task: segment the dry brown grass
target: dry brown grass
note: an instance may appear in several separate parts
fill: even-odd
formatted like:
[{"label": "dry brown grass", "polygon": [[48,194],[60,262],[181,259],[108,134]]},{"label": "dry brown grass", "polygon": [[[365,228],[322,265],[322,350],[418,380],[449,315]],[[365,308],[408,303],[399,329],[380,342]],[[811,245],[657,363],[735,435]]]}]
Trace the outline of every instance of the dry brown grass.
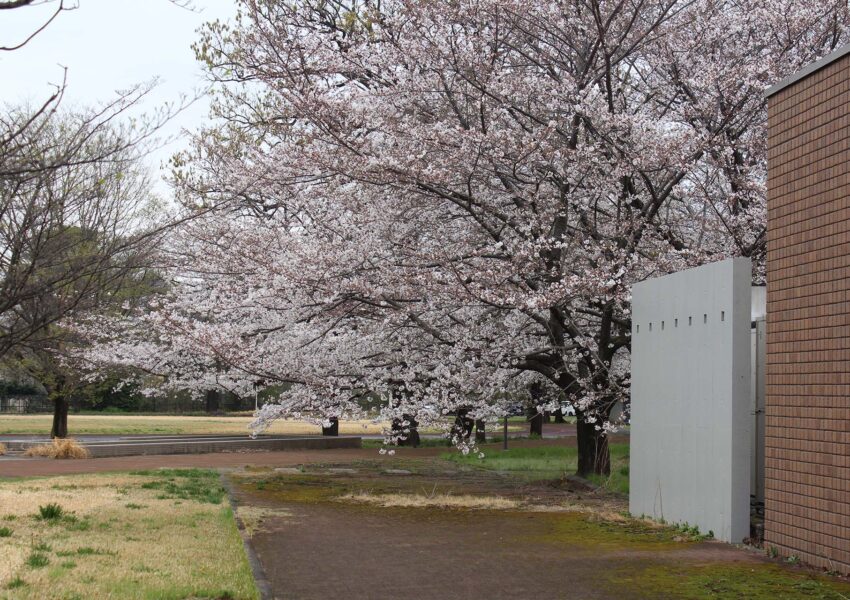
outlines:
[{"label": "dry brown grass", "polygon": [[266,530],[269,519],[286,519],[292,517],[292,513],[286,509],[280,508],[249,506],[238,506],[237,513],[248,537],[252,537],[256,534]]},{"label": "dry brown grass", "polygon": [[[232,598],[236,600],[256,600],[257,596],[252,576],[228,502],[212,503],[182,498],[170,493],[164,483],[173,481],[178,485],[193,481],[175,476],[176,471],[152,472],[147,475],[121,473],[71,476],[0,482],[0,524],[12,530],[11,536],[0,538],[0,598],[11,600],[35,600],[67,598],[134,600],[145,598]],[[38,543],[49,547],[41,552],[50,560],[46,568],[33,568],[26,560]],[[39,507],[55,502],[63,508],[64,516],[57,520],[38,519]],[[18,577],[26,584],[14,589],[6,587]]]},{"label": "dry brown grass", "polygon": [[[160,435],[205,434],[248,435],[252,416],[225,416],[133,415],[69,415],[69,429],[73,434],[124,435],[155,434]],[[0,434],[28,434],[43,435],[51,431],[52,415],[0,415]],[[320,435],[321,428],[314,424],[290,420],[276,420],[266,433],[281,435]],[[387,423],[376,423],[369,420],[345,421],[340,423],[340,433],[346,435],[379,434]]]},{"label": "dry brown grass", "polygon": [[90,457],[89,451],[75,440],[71,438],[61,439],[56,438],[50,443],[30,447],[24,452],[24,456],[31,457],[44,457],[56,459],[86,459]]},{"label": "dry brown grass", "polygon": [[488,510],[508,510],[520,508],[521,504],[517,501],[501,497],[441,494],[429,494],[425,495],[413,494],[373,494],[365,492],[350,494],[340,497],[340,500],[378,505],[384,507],[423,508],[442,508]]}]

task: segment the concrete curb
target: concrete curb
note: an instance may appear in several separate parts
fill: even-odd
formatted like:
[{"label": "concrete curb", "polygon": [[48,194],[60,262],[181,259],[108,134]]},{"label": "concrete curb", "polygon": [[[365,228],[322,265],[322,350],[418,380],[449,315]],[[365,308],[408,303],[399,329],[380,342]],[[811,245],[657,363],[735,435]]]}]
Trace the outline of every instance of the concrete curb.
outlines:
[{"label": "concrete curb", "polygon": [[274,600],[271,584],[246,532],[244,523],[238,513],[238,505],[233,488],[232,484],[225,471],[220,471],[220,480],[227,493],[236,524],[242,540],[244,549],[260,596],[260,600]]},{"label": "concrete curb", "polygon": [[[263,438],[252,439],[241,436],[237,438],[202,438],[122,441],[114,442],[87,442],[81,440],[92,458],[131,456],[217,453],[215,452],[309,450],[361,448],[361,437],[309,437]],[[31,446],[38,445],[38,442],[6,442],[9,451],[23,451]]]}]

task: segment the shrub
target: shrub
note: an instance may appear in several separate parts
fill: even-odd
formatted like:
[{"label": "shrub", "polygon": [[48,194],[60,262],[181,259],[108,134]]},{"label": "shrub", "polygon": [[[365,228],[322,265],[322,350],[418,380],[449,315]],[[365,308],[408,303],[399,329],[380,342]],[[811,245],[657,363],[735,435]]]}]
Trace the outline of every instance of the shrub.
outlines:
[{"label": "shrub", "polygon": [[4,527],[0,527],[0,538],[4,538],[11,537],[13,532],[9,527],[8,527],[2,526]]},{"label": "shrub", "polygon": [[30,447],[24,452],[24,456],[33,457],[46,457],[56,459],[85,459],[90,457],[90,454],[86,448],[82,446],[75,440],[71,438],[63,439],[56,438],[51,443]]},{"label": "shrub", "polygon": [[49,520],[53,521],[61,519],[64,514],[64,509],[58,504],[54,503],[50,503],[39,507],[39,513],[38,518],[42,520]]}]

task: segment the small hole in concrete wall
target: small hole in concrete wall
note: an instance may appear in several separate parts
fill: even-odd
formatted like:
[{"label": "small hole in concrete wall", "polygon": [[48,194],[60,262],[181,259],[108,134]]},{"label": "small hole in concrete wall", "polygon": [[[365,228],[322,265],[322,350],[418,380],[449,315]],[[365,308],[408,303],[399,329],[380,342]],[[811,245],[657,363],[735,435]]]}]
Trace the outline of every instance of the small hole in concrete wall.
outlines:
[{"label": "small hole in concrete wall", "polygon": [[725,311],[721,311],[721,321],[725,321]]},{"label": "small hole in concrete wall", "polygon": [[649,331],[652,331],[652,322],[650,322],[649,325]]},{"label": "small hole in concrete wall", "polygon": [[640,327],[638,323],[636,326],[636,333],[639,333],[639,329]]},{"label": "small hole in concrete wall", "polygon": [[692,316],[689,316],[688,319],[688,324],[689,326],[692,325]]},{"label": "small hole in concrete wall", "polygon": [[678,327],[678,319],[676,319],[678,318],[674,319],[674,328],[677,327]]},{"label": "small hole in concrete wall", "polygon": [[661,329],[664,330],[665,326],[665,321],[662,321],[661,324]]},{"label": "small hole in concrete wall", "polygon": [[704,324],[707,323],[707,314],[704,314]]}]

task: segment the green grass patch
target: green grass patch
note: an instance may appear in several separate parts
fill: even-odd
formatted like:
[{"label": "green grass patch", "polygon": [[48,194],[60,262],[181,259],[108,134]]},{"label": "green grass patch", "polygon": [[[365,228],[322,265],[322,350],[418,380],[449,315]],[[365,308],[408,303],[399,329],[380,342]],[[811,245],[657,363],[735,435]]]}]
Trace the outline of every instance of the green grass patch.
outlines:
[{"label": "green grass patch", "polygon": [[642,597],[679,598],[690,600],[738,600],[744,598],[751,600],[846,600],[850,595],[850,585],[841,581],[803,571],[789,570],[774,564],[744,563],[718,563],[706,565],[659,563],[640,568],[633,565],[628,568],[621,567],[608,574],[614,584]]},{"label": "green grass patch", "polygon": [[221,485],[218,473],[214,470],[200,469],[164,469],[152,471],[134,471],[133,475],[149,477],[156,477],[156,479],[142,483],[140,488],[160,491],[158,499],[172,499],[191,500],[203,503],[220,504],[224,498],[225,490]]},{"label": "green grass patch", "polygon": [[551,544],[568,547],[576,551],[583,549],[593,554],[603,551],[647,551],[651,552],[670,551],[683,547],[687,538],[674,528],[656,526],[650,523],[636,519],[611,520],[583,512],[555,513],[539,517],[547,522],[544,532],[539,532],[531,535],[527,538],[537,544]]},{"label": "green grass patch", "polygon": [[0,528],[0,538],[7,538],[12,536],[13,532],[13,530],[8,527],[4,526]]},{"label": "green grass patch", "polygon": [[240,485],[263,493],[280,502],[292,502],[312,504],[330,501],[346,492],[347,488],[338,481],[310,475],[295,476],[273,477],[251,481],[243,481]]},{"label": "green grass patch", "polygon": [[[483,450],[484,458],[480,458],[476,455],[463,455],[457,452],[443,454],[442,458],[460,464],[491,470],[510,472],[534,479],[556,479],[575,472],[577,467],[577,449],[573,447],[548,445],[531,447],[513,448],[506,450],[487,448]],[[610,476],[606,477],[597,476],[590,478],[593,482],[614,492],[628,495],[629,465],[629,444],[610,444],[612,467]]]}]

